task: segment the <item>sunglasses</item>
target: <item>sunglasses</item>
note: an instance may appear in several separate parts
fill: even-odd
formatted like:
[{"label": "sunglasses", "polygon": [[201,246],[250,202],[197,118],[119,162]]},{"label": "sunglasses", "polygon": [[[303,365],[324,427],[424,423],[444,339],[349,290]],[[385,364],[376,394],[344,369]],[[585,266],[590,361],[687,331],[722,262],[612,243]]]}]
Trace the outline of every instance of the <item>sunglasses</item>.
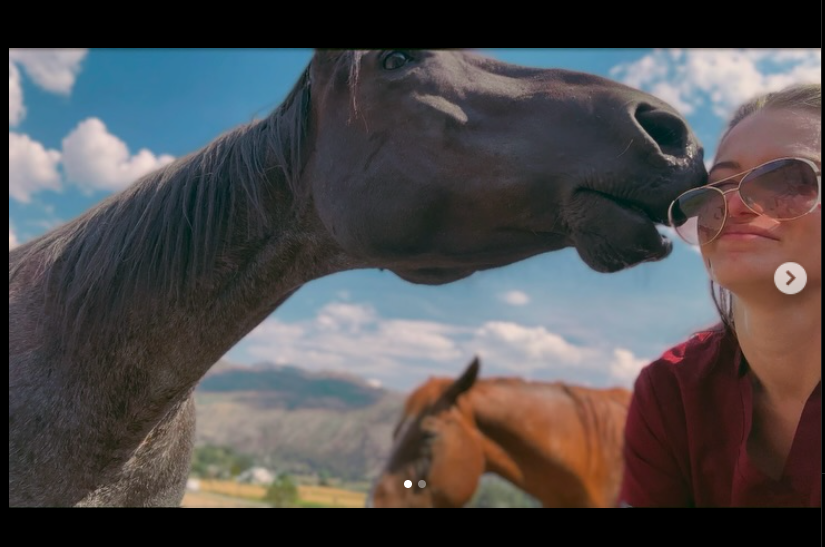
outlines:
[{"label": "sunglasses", "polygon": [[[756,214],[766,216],[777,221],[788,221],[797,219],[810,213],[821,203],[821,169],[811,160],[793,157],[776,159],[746,171],[706,186],[690,190],[678,197],[670,206],[668,215],[670,225],[684,241],[692,245],[706,245],[716,239],[722,231],[728,216],[728,205],[727,194],[737,191],[744,205]],[[731,185],[735,186],[726,190],[721,189]],[[738,184],[733,180],[741,177]]]}]

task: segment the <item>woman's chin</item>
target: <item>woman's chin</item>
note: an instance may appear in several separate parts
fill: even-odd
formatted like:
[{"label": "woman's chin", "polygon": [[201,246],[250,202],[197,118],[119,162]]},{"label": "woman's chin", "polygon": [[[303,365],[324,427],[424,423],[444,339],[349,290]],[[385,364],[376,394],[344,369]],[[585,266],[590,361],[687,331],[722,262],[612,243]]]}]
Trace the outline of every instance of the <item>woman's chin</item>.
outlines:
[{"label": "woman's chin", "polygon": [[763,265],[738,263],[734,264],[715,262],[711,261],[710,266],[710,270],[711,277],[716,283],[732,292],[749,291],[755,288],[763,288],[775,291],[774,280],[775,268],[767,268]]}]

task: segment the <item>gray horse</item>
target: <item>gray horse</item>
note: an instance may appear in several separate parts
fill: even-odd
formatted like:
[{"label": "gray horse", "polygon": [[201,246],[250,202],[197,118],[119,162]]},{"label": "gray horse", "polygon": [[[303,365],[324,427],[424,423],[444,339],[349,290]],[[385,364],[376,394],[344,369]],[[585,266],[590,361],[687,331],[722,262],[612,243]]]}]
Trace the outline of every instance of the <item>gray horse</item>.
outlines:
[{"label": "gray horse", "polygon": [[612,272],[667,256],[671,246],[657,231],[672,197],[705,181],[702,149],[686,123],[671,107],[654,97],[600,77],[562,70],[541,70],[502,63],[465,50],[318,50],[285,101],[270,116],[222,135],[201,150],[147,176],[66,225],[9,252],[9,506],[175,506],[182,502],[195,433],[192,390],[211,366],[300,287],[314,279],[347,270],[384,267],[408,282],[438,285],[571,245],[595,271]]}]

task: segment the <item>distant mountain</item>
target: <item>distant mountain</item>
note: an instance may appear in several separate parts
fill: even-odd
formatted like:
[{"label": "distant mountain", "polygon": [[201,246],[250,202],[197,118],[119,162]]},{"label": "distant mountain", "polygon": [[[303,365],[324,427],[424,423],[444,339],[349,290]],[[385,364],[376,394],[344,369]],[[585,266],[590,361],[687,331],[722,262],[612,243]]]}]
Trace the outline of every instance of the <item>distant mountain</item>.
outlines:
[{"label": "distant mountain", "polygon": [[335,476],[350,480],[370,479],[380,471],[391,447],[391,434],[403,407],[404,395],[372,386],[361,378],[342,374],[314,373],[292,366],[261,364],[252,367],[220,362],[213,367],[200,383],[196,391],[197,423],[197,444],[202,445],[228,446],[239,452],[251,455],[277,469],[295,472],[318,472],[325,470]]},{"label": "distant mountain", "polygon": [[345,377],[326,374],[313,374],[295,367],[267,364],[262,364],[252,367],[225,365],[205,376],[199,387],[199,393],[226,393],[243,394],[249,405],[259,408],[282,408],[290,410],[314,408],[336,410],[351,410],[362,409],[375,404],[388,393],[384,390],[371,386],[357,377]]}]

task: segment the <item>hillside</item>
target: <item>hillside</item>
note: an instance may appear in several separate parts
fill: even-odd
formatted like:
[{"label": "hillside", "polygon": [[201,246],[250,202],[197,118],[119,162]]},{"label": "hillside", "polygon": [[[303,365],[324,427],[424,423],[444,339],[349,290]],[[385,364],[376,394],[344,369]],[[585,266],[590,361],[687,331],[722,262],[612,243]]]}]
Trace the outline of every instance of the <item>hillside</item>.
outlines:
[{"label": "hillside", "polygon": [[359,378],[340,375],[311,373],[295,367],[266,364],[249,367],[235,366],[222,362],[212,368],[199,385],[196,393],[198,445],[226,446],[255,457],[262,463],[295,473],[318,472],[325,470],[334,476],[350,480],[371,479],[379,471],[390,449],[392,432],[403,405],[403,395],[371,386]]}]

